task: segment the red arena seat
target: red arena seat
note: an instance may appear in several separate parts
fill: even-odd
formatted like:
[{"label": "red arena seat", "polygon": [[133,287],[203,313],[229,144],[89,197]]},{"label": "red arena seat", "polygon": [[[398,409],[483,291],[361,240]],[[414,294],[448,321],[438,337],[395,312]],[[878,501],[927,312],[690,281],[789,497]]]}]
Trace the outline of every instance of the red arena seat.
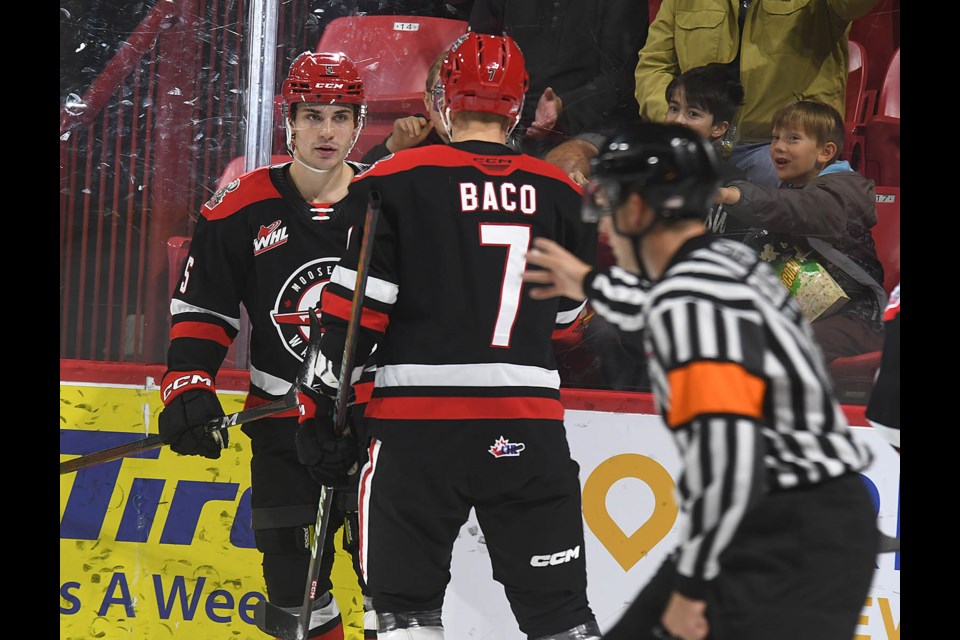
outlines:
[{"label": "red arena seat", "polygon": [[871,89],[878,91],[882,85],[886,67],[895,50],[900,47],[900,0],[879,0],[869,13],[852,21],[848,38],[863,45],[871,62],[867,78],[867,86]]},{"label": "red arena seat", "polygon": [[[900,187],[877,187],[876,191],[878,222],[872,230],[878,254],[884,269],[884,288],[889,294],[900,281]],[[837,394],[842,402],[855,403],[865,403],[869,397],[880,362],[881,352],[878,351],[854,356],[837,358],[827,365],[835,382]]]},{"label": "red arena seat", "polygon": [[876,91],[868,88],[867,81],[869,68],[867,51],[862,44],[853,40],[848,40],[848,73],[846,85],[845,142],[841,158],[849,161],[853,170],[861,171],[863,148],[863,134],[860,128],[875,109]]},{"label": "red arena seat", "polygon": [[878,222],[872,230],[872,234],[877,248],[877,252],[884,269],[884,288],[889,294],[900,281],[900,187],[877,186],[876,191]]},{"label": "red arena seat", "polygon": [[882,88],[879,95],[876,114],[869,118],[864,126],[857,129],[863,131],[864,148],[862,173],[867,177],[873,179],[878,186],[899,186],[900,154],[900,51],[898,47],[889,63]]},{"label": "red arena seat", "polygon": [[[232,181],[247,172],[245,165],[245,156],[238,156],[231,160],[226,167],[218,181],[217,186],[218,190],[224,187]],[[293,158],[287,154],[273,154],[271,158],[270,164],[279,164],[288,162]]]},{"label": "red arena seat", "polygon": [[436,17],[416,16],[365,15],[335,18],[324,30],[317,46],[316,51],[341,51],[348,55],[355,64],[364,81],[367,104],[367,118],[366,125],[349,159],[359,160],[368,149],[382,141],[391,131],[395,119],[424,111],[422,96],[429,68],[438,55],[449,48],[458,37],[466,32],[468,24],[464,21]]}]

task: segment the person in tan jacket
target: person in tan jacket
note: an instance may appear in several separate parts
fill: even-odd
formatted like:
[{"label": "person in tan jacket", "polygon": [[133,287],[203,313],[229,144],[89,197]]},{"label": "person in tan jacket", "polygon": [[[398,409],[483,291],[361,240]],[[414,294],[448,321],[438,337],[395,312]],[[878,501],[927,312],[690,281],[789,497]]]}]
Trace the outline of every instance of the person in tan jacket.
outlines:
[{"label": "person in tan jacket", "polygon": [[872,11],[878,0],[664,0],[649,30],[646,42],[640,53],[635,75],[636,96],[642,120],[662,122],[667,112],[665,89],[673,77],[692,68],[714,62],[728,63],[737,68],[745,91],[745,102],[734,125],[740,137],[730,160],[746,171],[753,183],[777,186],[778,182],[769,154],[771,118],[777,109],[795,100],[808,99],[826,103],[844,114],[848,56],[848,33],[851,21]]}]

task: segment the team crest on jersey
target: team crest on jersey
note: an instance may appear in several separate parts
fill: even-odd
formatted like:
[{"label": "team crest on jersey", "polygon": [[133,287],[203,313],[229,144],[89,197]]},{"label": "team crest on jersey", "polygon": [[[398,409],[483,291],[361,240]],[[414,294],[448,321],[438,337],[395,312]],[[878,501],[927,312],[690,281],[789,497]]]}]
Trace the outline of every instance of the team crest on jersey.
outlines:
[{"label": "team crest on jersey", "polygon": [[287,227],[280,227],[281,221],[277,220],[267,226],[261,225],[256,237],[253,242],[255,256],[282,245],[286,243],[288,239]]},{"label": "team crest on jersey", "polygon": [[338,260],[337,258],[322,258],[303,265],[294,272],[281,289],[275,303],[271,316],[277,331],[286,349],[301,361],[305,354],[310,336],[309,317],[309,310],[319,306],[322,289],[329,281]]},{"label": "team crest on jersey", "polygon": [[222,202],[226,194],[235,190],[239,187],[240,182],[239,177],[229,183],[224,187],[216,191],[214,195],[205,203],[206,208],[212,210]]},{"label": "team crest on jersey", "polygon": [[510,457],[517,457],[525,448],[525,443],[512,443],[501,435],[489,449],[489,451],[495,458]]}]

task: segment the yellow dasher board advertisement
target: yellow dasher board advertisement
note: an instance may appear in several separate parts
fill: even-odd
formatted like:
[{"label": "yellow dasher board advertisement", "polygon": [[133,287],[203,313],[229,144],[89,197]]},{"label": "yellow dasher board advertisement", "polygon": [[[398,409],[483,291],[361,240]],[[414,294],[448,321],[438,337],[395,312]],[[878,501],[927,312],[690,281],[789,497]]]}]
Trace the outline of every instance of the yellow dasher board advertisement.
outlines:
[{"label": "yellow dasher board advertisement", "polygon": [[[229,449],[217,460],[179,456],[166,447],[60,476],[60,638],[66,639],[268,639],[253,623],[253,607],[265,594],[250,523],[249,441],[238,428],[232,428]],[[603,631],[610,628],[676,542],[682,516],[674,500],[674,478],[679,461],[669,433],[655,415],[649,394],[563,390],[567,431],[573,457],[580,463],[590,604]],[[154,434],[160,399],[153,382],[162,372],[135,368],[120,376],[112,366],[99,365],[77,372],[62,366],[60,393],[60,461]],[[524,640],[511,614],[501,586],[494,581],[482,531],[472,514],[455,544],[443,617],[447,640]],[[855,640],[900,640],[900,553],[878,555],[876,576],[862,613]],[[874,450],[877,460],[862,476],[875,497],[880,530],[899,537],[899,455],[870,427],[857,427],[854,434]],[[362,640],[362,598],[347,554],[338,548],[333,574],[334,594],[344,615],[346,640]],[[222,373],[218,378],[220,396],[226,414],[241,410],[245,377]],[[845,407],[852,424],[864,425],[862,408]]]},{"label": "yellow dasher board advertisement", "polygon": [[[116,639],[261,640],[270,638],[255,626],[252,615],[257,601],[265,598],[260,553],[256,550],[250,524],[250,441],[237,426],[230,430],[230,444],[219,460],[179,455],[164,447],[60,476],[60,640]],[[161,403],[153,380],[159,380],[162,370],[139,376],[140,383],[62,381],[60,388],[60,461],[154,435]],[[346,640],[362,640],[362,598],[348,555],[338,546],[333,575],[335,596],[344,616]],[[244,395],[239,391],[218,393],[226,414],[242,410]],[[104,365],[102,378],[131,379],[137,375],[115,374],[116,369]],[[86,373],[73,376],[62,370],[61,377],[90,378]]]}]

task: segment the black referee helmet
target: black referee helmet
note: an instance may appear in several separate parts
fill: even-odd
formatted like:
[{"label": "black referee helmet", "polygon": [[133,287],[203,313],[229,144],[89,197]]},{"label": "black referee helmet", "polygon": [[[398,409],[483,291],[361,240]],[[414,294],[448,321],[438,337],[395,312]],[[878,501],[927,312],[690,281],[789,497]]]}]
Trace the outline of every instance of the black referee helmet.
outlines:
[{"label": "black referee helmet", "polygon": [[677,124],[643,122],[623,128],[603,142],[599,150],[599,155],[591,161],[591,179],[584,192],[583,219],[595,223],[601,215],[611,215],[630,193],[639,193],[647,204],[663,219],[704,218],[713,203],[719,183],[718,161],[713,146],[691,129]]}]

